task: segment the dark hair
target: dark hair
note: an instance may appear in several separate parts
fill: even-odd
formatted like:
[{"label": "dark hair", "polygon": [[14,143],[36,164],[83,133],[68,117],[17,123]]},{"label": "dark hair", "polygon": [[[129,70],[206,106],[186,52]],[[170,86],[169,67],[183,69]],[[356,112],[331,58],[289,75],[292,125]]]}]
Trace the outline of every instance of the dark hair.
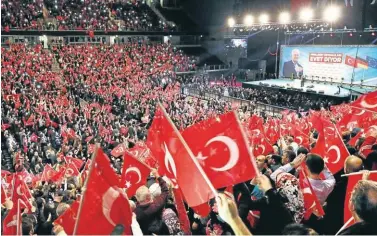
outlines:
[{"label": "dark hair", "polygon": [[356,212],[359,217],[363,220],[368,223],[377,223],[377,183],[373,181],[365,180],[360,180],[355,187],[351,197],[351,200],[354,206]]},{"label": "dark hair", "polygon": [[313,230],[312,230],[306,226],[302,224],[296,223],[293,223],[286,225],[282,232],[282,235],[313,235]]},{"label": "dark hair", "polygon": [[368,170],[372,170],[374,164],[377,164],[377,151],[373,151],[369,153],[364,161],[365,168]]},{"label": "dark hair", "polygon": [[30,235],[30,233],[34,234],[33,229],[33,221],[32,223],[31,219],[24,217],[26,218],[22,218],[22,234],[25,235]]},{"label": "dark hair", "polygon": [[299,147],[297,151],[297,155],[302,154],[303,154],[307,155],[309,152],[307,148],[303,147]]},{"label": "dark hair", "polygon": [[319,174],[323,171],[324,167],[324,162],[320,155],[310,153],[312,154],[308,154],[306,161],[306,164],[309,169],[311,173],[318,174]]},{"label": "dark hair", "polygon": [[275,164],[282,164],[282,157],[279,155],[272,155],[271,158],[272,159],[274,160]]},{"label": "dark hair", "polygon": [[292,151],[288,150],[289,151],[285,151],[286,154],[290,162],[292,162],[296,157],[296,153]]}]

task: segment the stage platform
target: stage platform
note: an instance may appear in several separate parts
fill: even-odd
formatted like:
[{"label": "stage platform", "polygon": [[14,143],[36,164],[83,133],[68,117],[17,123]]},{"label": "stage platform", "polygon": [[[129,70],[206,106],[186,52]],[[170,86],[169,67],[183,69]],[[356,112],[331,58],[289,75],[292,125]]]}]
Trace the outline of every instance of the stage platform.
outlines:
[{"label": "stage platform", "polygon": [[268,80],[258,81],[247,82],[243,82],[242,87],[246,88],[261,87],[266,87],[279,89],[294,90],[301,92],[305,92],[310,93],[330,96],[337,97],[342,97],[342,98],[350,96],[350,91],[346,89],[340,87],[340,94],[339,91],[339,86],[335,84],[332,85],[327,83],[321,83],[305,81],[304,86],[305,87],[301,87],[301,80],[295,79],[294,80],[288,79],[272,79]]}]

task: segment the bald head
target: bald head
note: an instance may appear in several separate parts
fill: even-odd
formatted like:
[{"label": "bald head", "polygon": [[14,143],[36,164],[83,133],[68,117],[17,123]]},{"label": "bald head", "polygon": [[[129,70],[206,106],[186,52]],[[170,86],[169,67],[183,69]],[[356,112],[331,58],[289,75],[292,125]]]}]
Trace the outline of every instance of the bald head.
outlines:
[{"label": "bald head", "polygon": [[355,172],[357,172],[364,169],[363,164],[363,163],[362,159],[356,156],[352,155],[348,157],[347,157],[346,161],[345,159],[344,172],[347,174]]}]

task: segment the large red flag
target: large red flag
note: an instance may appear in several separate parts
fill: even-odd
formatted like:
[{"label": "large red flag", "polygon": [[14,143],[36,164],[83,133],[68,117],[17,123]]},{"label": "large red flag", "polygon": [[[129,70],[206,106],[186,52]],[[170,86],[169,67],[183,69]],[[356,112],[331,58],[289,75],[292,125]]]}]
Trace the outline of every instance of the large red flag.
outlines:
[{"label": "large red flag", "polygon": [[101,235],[105,234],[109,235],[117,224],[122,224],[126,230],[125,234],[129,234],[130,227],[132,218],[132,214],[127,197],[119,187],[119,179],[113,170],[110,166],[110,162],[101,149],[98,149],[89,171],[89,174],[84,185],[85,191],[82,196],[75,226],[74,234],[78,235],[83,234]]},{"label": "large red flag", "polygon": [[[352,173],[352,174],[348,176],[348,182],[347,187],[345,200],[344,205],[344,223],[346,223],[352,216],[352,214],[349,209],[349,203],[351,196],[353,190],[357,183],[361,180],[363,175],[362,172],[357,172],[359,173]],[[368,179],[369,180],[377,182],[377,173],[370,173],[370,175]]]},{"label": "large red flag", "polygon": [[254,178],[256,174],[256,170],[254,167],[253,160],[250,156],[247,142],[244,137],[240,127],[235,112],[229,112],[218,117],[199,122],[183,131],[182,135],[190,148],[198,160],[206,174],[211,181],[215,188],[225,187],[240,183]]},{"label": "large red flag", "polygon": [[329,170],[334,174],[340,170],[344,167],[344,160],[350,155],[347,148],[346,148],[341,137],[337,131],[335,126],[336,133],[335,137],[326,142],[327,145],[325,151],[326,149],[326,155],[322,156]]},{"label": "large red flag", "polygon": [[123,188],[127,187],[127,195],[129,196],[133,196],[138,188],[146,183],[146,180],[150,173],[150,168],[135,158],[129,153],[125,152],[123,157],[124,161],[123,165],[121,182],[120,183],[120,187]]},{"label": "large red flag", "polygon": [[216,195],[216,191],[192,152],[165,112],[160,103],[149,131],[147,144],[159,163],[159,171],[164,174],[174,182],[178,183],[187,202],[190,207],[195,207],[207,202]]},{"label": "large red flag", "polygon": [[181,225],[181,229],[184,231],[185,235],[191,235],[191,232],[190,221],[189,221],[185,205],[184,204],[183,197],[180,189],[176,188],[173,188],[175,202],[176,208],[178,212],[178,217]]},{"label": "large red flag", "polygon": [[360,97],[355,101],[350,104],[352,106],[362,108],[371,111],[377,112],[377,91],[376,91],[363,95]]},{"label": "large red flag", "polygon": [[13,183],[13,189],[11,199],[14,204],[18,202],[19,199],[23,201],[25,206],[29,212],[31,212],[32,206],[29,200],[32,196],[21,175],[17,174],[14,174]]},{"label": "large red flag", "polygon": [[5,235],[22,235],[22,226],[21,209],[25,207],[25,203],[22,199],[18,199],[14,204],[13,208],[9,211],[7,215],[4,219],[2,226],[3,226],[3,230],[2,234]]},{"label": "large red flag", "polygon": [[316,213],[314,214],[319,217],[324,215],[325,214],[323,209],[309,181],[305,171],[306,167],[303,163],[299,178],[300,185],[304,198],[304,202],[305,212],[304,219],[307,220],[309,219],[312,213]]},{"label": "large red flag", "polygon": [[77,214],[79,205],[79,201],[77,199],[67,210],[54,221],[54,224],[57,224],[62,226],[64,230],[64,232],[68,235],[73,235],[75,223],[77,218]]}]

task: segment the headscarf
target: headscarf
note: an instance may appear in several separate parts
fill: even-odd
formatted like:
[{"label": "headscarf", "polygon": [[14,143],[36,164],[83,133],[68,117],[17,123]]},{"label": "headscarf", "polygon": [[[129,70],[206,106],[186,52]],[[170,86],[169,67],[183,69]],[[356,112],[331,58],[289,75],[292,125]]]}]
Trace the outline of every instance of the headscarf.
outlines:
[{"label": "headscarf", "polygon": [[299,182],[297,178],[291,174],[283,172],[284,173],[280,173],[277,177],[276,183],[276,187],[279,193],[289,201],[284,204],[291,213],[292,213],[294,220],[296,223],[300,223],[304,216],[305,211],[304,204],[304,198],[299,186]]}]

